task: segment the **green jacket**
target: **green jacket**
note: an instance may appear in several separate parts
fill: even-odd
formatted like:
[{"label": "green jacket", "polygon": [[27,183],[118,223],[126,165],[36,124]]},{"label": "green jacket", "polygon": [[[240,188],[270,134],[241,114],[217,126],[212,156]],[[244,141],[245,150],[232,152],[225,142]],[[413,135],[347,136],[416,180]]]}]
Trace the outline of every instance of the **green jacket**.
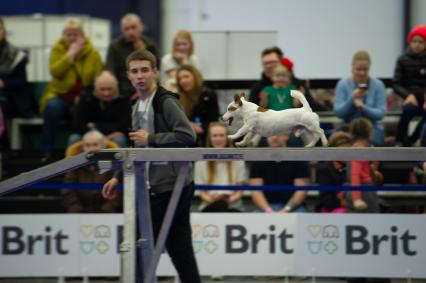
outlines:
[{"label": "green jacket", "polygon": [[95,79],[103,69],[103,64],[99,52],[95,49],[90,41],[86,37],[86,45],[77,55],[73,62],[68,58],[67,54],[69,46],[65,42],[64,38],[60,38],[56,43],[52,49],[50,56],[49,67],[52,80],[48,85],[40,100],[40,112],[43,112],[46,104],[48,100],[62,94],[64,94],[71,90],[79,77],[84,88],[94,85],[93,84]]}]

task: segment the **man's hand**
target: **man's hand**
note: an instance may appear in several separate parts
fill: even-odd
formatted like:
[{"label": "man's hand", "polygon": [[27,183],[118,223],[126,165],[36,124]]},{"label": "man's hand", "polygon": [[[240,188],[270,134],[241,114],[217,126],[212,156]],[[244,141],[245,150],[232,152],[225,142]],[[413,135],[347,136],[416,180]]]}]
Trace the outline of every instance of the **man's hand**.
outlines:
[{"label": "man's hand", "polygon": [[131,132],[129,133],[129,137],[132,142],[133,140],[134,145],[138,147],[143,147],[147,145],[148,143],[148,138],[149,134],[147,131],[143,130],[137,130],[139,131]]},{"label": "man's hand", "polygon": [[407,96],[403,102],[403,105],[412,104],[416,106],[418,106],[418,102],[414,94],[411,94]]},{"label": "man's hand", "polygon": [[113,177],[113,178],[108,181],[108,182],[104,184],[102,191],[102,196],[107,199],[111,199],[109,200],[116,198],[117,194],[116,189],[116,187],[119,182],[117,178]]}]

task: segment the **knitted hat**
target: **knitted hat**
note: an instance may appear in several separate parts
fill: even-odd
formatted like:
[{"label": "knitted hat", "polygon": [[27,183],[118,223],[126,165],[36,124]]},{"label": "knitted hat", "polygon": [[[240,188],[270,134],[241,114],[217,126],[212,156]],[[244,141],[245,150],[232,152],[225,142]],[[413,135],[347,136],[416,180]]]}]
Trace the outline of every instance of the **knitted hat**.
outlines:
[{"label": "knitted hat", "polygon": [[420,25],[418,26],[417,26],[411,30],[408,36],[408,43],[411,43],[414,36],[418,36],[422,37],[426,42],[426,25]]},{"label": "knitted hat", "polygon": [[292,71],[294,64],[288,57],[284,57],[280,59],[281,64],[287,67],[290,72],[292,72]]}]

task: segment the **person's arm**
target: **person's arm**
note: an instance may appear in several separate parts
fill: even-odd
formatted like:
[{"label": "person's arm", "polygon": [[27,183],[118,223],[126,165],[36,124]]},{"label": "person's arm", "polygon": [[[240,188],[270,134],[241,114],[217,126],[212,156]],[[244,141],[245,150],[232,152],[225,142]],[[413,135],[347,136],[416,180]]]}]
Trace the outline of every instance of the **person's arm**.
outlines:
[{"label": "person's arm", "polygon": [[361,107],[361,110],[365,117],[370,120],[375,121],[380,120],[384,117],[386,110],[386,106],[385,89],[384,84],[380,81],[379,80],[377,88],[375,89],[374,98],[374,103],[371,107],[365,104]]},{"label": "person's arm", "polygon": [[268,93],[266,93],[263,89],[259,94],[259,106],[266,108],[268,108]]},{"label": "person's arm", "polygon": [[[10,90],[12,91],[17,88],[21,88],[27,84],[27,77],[26,66],[28,62],[28,58],[24,55],[20,55],[22,57],[20,61],[14,68],[11,72],[11,73],[0,78],[3,82],[4,86],[3,86],[5,90]],[[18,51],[22,54],[24,52],[20,51]]]},{"label": "person's arm", "polygon": [[350,183],[351,181],[351,186],[360,186],[361,184],[361,177],[362,163],[359,161],[352,161],[351,164],[351,178]]},{"label": "person's arm", "polygon": [[[251,197],[254,204],[255,204],[257,208],[264,212],[273,212],[273,211],[263,192],[261,191],[252,191]],[[262,178],[251,178],[249,181],[249,185],[254,186],[260,186],[264,184]]]},{"label": "person's arm", "polygon": [[335,94],[335,100],[333,110],[336,115],[340,118],[345,120],[351,113],[353,110],[354,105],[353,107],[352,95],[350,91],[344,84],[344,80],[340,80],[337,85],[336,87]]},{"label": "person's arm", "polygon": [[393,89],[398,95],[404,99],[411,94],[409,90],[404,86],[404,69],[401,62],[403,58],[399,58],[397,61],[394,72],[394,75],[392,81],[392,85]]},{"label": "person's arm", "polygon": [[[282,210],[282,212],[286,213],[291,212],[295,209],[302,205],[305,200],[307,196],[307,192],[302,190],[296,190],[293,195]],[[305,186],[309,183],[307,178],[295,178],[293,184],[295,186]]]},{"label": "person's arm", "polygon": [[168,132],[154,133],[150,133],[148,137],[148,145],[156,147],[183,147],[192,146],[195,144],[196,138],[195,134],[188,119],[185,114],[182,107],[177,99],[168,98],[163,101],[163,111],[162,113],[168,129],[173,129]]},{"label": "person's arm", "polygon": [[49,67],[51,75],[56,79],[61,80],[65,74],[69,69],[73,67],[74,63],[68,56],[66,52],[57,46],[51,50]]}]

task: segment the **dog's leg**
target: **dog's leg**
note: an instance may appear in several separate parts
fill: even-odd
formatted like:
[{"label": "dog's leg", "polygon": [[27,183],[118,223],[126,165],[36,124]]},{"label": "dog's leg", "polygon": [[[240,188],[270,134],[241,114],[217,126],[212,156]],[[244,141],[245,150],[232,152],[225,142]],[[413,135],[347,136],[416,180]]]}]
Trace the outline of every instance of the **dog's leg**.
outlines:
[{"label": "dog's leg", "polygon": [[250,131],[249,126],[245,125],[243,125],[236,133],[232,135],[228,135],[228,138],[231,140],[235,140],[245,135]]},{"label": "dog's leg", "polygon": [[248,145],[250,141],[253,137],[255,135],[253,131],[249,131],[244,137],[242,141],[235,143],[235,145],[239,147],[243,147]]},{"label": "dog's leg", "polygon": [[302,135],[305,131],[305,128],[297,128],[294,134],[296,138],[297,137],[298,138],[302,136]]},{"label": "dog's leg", "polygon": [[324,130],[320,128],[319,129],[319,134],[321,139],[322,145],[322,146],[326,146],[328,145],[328,141],[324,133]]}]

